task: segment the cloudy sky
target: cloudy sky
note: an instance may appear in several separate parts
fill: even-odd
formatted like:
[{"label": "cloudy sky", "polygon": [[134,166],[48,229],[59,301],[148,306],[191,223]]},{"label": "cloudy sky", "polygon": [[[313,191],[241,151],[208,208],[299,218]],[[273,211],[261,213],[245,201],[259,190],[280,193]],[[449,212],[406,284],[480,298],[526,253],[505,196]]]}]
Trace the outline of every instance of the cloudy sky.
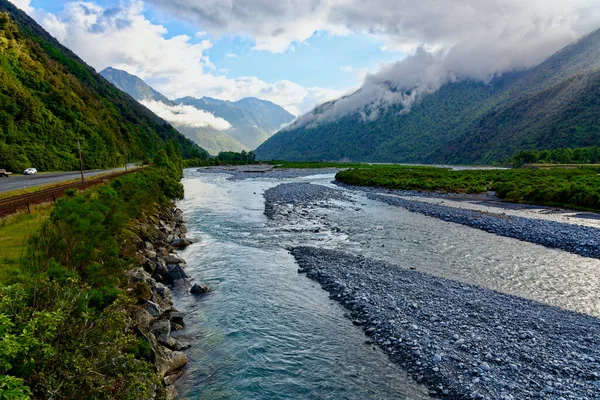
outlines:
[{"label": "cloudy sky", "polygon": [[431,92],[447,81],[470,78],[484,81],[504,72],[533,66],[575,39],[600,27],[600,0],[385,0],[101,0],[79,1],[43,0],[10,0],[32,16],[56,37],[99,71],[108,66],[122,69],[139,76],[168,97],[209,96],[231,100],[254,96],[275,102],[296,115],[308,111],[315,105],[353,91],[362,86],[361,96],[352,100],[361,104],[407,100],[398,97],[396,89],[420,88]]}]

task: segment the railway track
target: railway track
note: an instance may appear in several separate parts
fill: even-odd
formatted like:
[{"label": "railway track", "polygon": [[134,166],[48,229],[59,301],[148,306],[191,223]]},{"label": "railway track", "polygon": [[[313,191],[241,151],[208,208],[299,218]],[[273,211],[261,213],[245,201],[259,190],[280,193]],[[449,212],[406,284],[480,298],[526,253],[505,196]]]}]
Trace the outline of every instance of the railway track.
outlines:
[{"label": "railway track", "polygon": [[127,174],[138,172],[134,170],[126,172],[118,172],[87,180],[83,184],[80,182],[75,182],[67,183],[31,193],[13,196],[6,198],[0,200],[0,218],[14,213],[25,208],[29,210],[31,205],[52,202],[65,195],[66,190],[77,189],[84,190],[94,186],[98,185]]}]

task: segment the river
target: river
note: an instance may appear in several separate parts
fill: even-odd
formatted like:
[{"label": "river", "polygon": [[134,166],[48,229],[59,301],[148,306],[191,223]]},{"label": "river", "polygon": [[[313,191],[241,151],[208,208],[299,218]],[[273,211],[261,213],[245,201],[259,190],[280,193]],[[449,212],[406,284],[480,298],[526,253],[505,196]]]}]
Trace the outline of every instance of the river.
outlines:
[{"label": "river", "polygon": [[[335,302],[316,283],[297,273],[298,266],[287,250],[295,245],[316,245],[380,259],[438,276],[466,282],[596,316],[600,316],[600,261],[586,258],[427,217],[368,199],[364,195],[331,185],[333,174],[281,180],[265,179],[229,180],[227,174],[210,174],[187,170],[184,182],[186,197],[180,203],[191,234],[200,240],[181,253],[188,263],[187,272],[198,281],[209,284],[215,291],[199,300],[189,294],[185,285],[175,289],[173,295],[176,307],[186,313],[186,328],[178,334],[194,339],[195,346],[187,352],[190,361],[177,385],[179,392],[186,398],[217,399],[428,399],[427,390],[413,381],[380,350],[366,343],[364,333],[344,316],[344,309]],[[336,202],[335,207],[310,206],[285,222],[268,220],[264,214],[264,190],[285,182],[311,182],[343,190],[351,200]]]}]

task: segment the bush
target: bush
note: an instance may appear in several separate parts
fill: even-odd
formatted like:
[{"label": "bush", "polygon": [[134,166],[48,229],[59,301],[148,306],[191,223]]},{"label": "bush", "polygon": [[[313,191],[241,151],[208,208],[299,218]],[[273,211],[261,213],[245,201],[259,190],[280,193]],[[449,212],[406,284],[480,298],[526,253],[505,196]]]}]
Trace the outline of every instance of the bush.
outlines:
[{"label": "bush", "polygon": [[28,275],[23,283],[0,288],[0,399],[43,398],[62,398],[127,399],[152,398],[156,387],[161,384],[151,363],[152,351],[148,342],[140,338],[128,327],[128,316],[142,298],[149,296],[149,287],[137,287],[131,296],[123,289],[126,278],[124,273],[136,263],[124,250],[125,238],[129,238],[128,227],[139,217],[157,212],[160,207],[170,205],[171,199],[183,197],[183,188],[179,181],[182,175],[182,161],[176,145],[160,150],[154,166],[119,178],[108,184],[80,193],[74,191],[58,201],[49,218],[31,241],[30,255],[24,269]]}]

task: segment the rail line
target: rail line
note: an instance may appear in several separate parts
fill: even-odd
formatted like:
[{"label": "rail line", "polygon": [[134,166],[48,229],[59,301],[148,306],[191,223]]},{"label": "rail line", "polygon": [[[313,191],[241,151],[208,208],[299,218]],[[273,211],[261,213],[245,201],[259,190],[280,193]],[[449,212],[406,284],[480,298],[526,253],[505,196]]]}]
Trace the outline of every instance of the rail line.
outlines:
[{"label": "rail line", "polygon": [[30,206],[32,205],[56,201],[60,197],[64,196],[66,191],[70,189],[79,189],[84,190],[89,188],[109,181],[124,175],[137,172],[137,170],[125,172],[118,172],[87,180],[83,184],[79,181],[56,186],[31,193],[13,196],[6,198],[0,200],[0,218],[7,216],[23,209],[30,210]]}]

